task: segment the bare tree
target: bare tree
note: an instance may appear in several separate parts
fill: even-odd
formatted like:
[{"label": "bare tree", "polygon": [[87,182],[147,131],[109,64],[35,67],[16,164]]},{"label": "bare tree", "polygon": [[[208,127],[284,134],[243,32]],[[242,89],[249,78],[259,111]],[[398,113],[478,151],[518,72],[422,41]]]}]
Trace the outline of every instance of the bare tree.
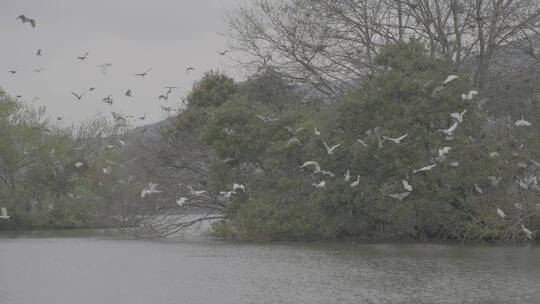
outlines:
[{"label": "bare tree", "polygon": [[[497,50],[535,34],[539,31],[540,11],[540,2],[533,0],[385,0],[344,0],[340,1],[326,0],[281,0],[277,1],[257,0],[249,7],[242,7],[229,16],[230,31],[229,36],[232,41],[232,49],[248,55],[248,59],[240,62],[243,67],[249,67],[252,73],[270,65],[277,72],[298,83],[309,83],[325,94],[332,95],[353,86],[359,79],[373,71],[373,59],[380,47],[388,42],[412,39],[424,42],[431,54],[445,57],[457,69],[464,69],[472,65],[476,68],[470,71],[477,87],[484,87]],[[525,53],[532,54],[530,48]]]}]

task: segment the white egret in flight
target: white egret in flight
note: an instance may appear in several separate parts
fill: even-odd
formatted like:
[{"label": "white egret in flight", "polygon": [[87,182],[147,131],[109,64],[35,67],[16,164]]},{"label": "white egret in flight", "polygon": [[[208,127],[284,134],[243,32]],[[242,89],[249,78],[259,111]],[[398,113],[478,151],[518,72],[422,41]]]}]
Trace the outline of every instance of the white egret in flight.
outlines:
[{"label": "white egret in flight", "polygon": [[456,75],[449,75],[443,82],[443,84],[446,84],[458,78],[458,76]]},{"label": "white egret in flight", "polygon": [[463,115],[467,112],[467,110],[466,108],[463,112],[459,113],[460,112],[452,113],[450,115],[451,117],[456,119],[459,123],[462,123],[463,119]]},{"label": "white egret in flight", "polygon": [[428,171],[434,168],[437,164],[432,164],[434,165],[430,165],[423,167],[422,168],[413,170],[413,174],[414,173],[425,171]]},{"label": "white egret in flight", "polygon": [[324,145],[326,149],[328,154],[333,154],[334,150],[338,148],[341,144],[337,144],[331,147],[330,147],[325,143],[327,142],[323,142]]}]

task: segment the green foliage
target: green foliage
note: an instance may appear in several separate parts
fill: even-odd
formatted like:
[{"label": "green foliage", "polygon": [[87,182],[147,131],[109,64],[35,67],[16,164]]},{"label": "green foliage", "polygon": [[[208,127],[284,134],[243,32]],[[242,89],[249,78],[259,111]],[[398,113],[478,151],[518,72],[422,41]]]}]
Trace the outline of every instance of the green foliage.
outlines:
[{"label": "green foliage", "polygon": [[214,107],[222,105],[230,97],[238,91],[238,87],[233,79],[221,73],[212,71],[205,74],[202,79],[195,83],[191,92],[188,96],[187,100],[190,106],[203,107]]}]

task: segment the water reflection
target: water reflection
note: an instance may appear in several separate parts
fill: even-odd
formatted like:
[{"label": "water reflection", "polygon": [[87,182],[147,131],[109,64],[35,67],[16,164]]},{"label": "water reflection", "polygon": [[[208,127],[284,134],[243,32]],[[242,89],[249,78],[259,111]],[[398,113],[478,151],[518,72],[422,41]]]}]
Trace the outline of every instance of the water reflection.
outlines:
[{"label": "water reflection", "polygon": [[540,292],[540,252],[538,247],[477,246],[457,246],[422,244],[375,244],[353,245],[335,243],[283,244],[261,244],[198,240],[176,242],[123,240],[117,235],[107,235],[84,232],[84,236],[49,236],[0,239],[0,303],[118,303],[383,303],[538,303]]}]

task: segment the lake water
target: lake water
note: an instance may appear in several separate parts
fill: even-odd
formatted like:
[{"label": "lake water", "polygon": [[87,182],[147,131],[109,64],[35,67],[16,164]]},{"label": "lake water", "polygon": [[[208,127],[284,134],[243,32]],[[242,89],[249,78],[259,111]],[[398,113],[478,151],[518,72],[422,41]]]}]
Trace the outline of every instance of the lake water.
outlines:
[{"label": "lake water", "polygon": [[75,303],[79,304],[198,303],[391,303],[540,303],[540,248],[533,246],[474,246],[419,244],[366,244],[356,245],[340,243],[275,243],[269,244],[226,242],[209,240],[155,241],[132,240],[72,232],[69,236],[55,234],[50,235],[0,236],[0,304],[52,304]]}]

